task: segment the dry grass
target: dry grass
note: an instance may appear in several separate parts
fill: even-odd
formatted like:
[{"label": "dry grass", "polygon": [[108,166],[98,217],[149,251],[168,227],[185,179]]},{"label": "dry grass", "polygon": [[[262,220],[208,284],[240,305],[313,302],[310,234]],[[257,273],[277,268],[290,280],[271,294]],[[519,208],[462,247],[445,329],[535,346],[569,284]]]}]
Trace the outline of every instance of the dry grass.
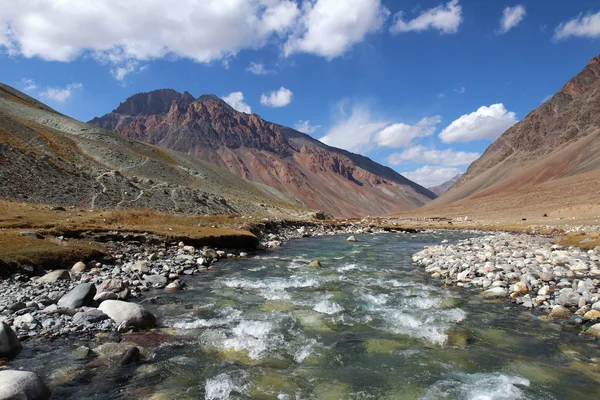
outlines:
[{"label": "dry grass", "polygon": [[[245,229],[254,221],[240,216],[181,216],[169,215],[147,210],[107,211],[93,211],[78,209],[69,209],[65,211],[53,210],[51,206],[0,201],[0,262],[49,266],[52,265],[70,263],[74,260],[86,259],[99,254],[100,249],[97,244],[92,244],[73,239],[85,232],[103,232],[110,231],[157,234],[168,241],[180,241],[197,246],[206,245],[233,248],[253,248],[257,243],[257,238]],[[63,235],[70,238],[61,245],[55,242],[19,236],[20,231],[35,232],[48,237]]]},{"label": "dry grass", "polygon": [[574,233],[572,234],[568,234],[562,237],[557,243],[564,246],[574,246],[579,247],[586,250],[590,250],[600,246],[600,235],[589,235]]}]

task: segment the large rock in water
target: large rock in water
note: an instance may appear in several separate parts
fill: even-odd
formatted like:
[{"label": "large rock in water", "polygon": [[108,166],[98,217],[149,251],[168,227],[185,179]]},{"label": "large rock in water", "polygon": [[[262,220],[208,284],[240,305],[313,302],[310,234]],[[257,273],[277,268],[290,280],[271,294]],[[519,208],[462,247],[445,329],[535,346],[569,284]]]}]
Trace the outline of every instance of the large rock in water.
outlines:
[{"label": "large rock in water", "polygon": [[34,373],[25,371],[7,370],[5,371],[0,371],[0,400],[47,400],[51,398],[51,392],[44,382]]},{"label": "large rock in water", "polygon": [[151,328],[155,326],[156,320],[155,316],[140,305],[117,300],[106,300],[99,305],[99,309],[113,319],[118,326],[124,323],[127,325],[142,329],[147,328]]},{"label": "large rock in water", "polygon": [[3,322],[0,325],[0,357],[8,357],[13,356],[17,354],[22,350],[22,346],[16,334],[12,329],[12,328]]},{"label": "large rock in water", "polygon": [[93,301],[94,297],[96,293],[96,286],[92,283],[86,283],[78,285],[60,299],[57,303],[59,307],[66,308],[77,308],[91,305]]}]

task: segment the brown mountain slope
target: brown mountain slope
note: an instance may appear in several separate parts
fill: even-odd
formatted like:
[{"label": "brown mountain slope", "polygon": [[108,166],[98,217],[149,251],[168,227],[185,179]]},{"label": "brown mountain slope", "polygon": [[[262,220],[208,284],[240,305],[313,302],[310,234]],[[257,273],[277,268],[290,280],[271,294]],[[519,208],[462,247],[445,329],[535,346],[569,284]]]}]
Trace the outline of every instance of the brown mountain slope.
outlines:
[{"label": "brown mountain slope", "polygon": [[100,118],[96,118],[89,123],[120,133],[127,137],[186,153],[197,158],[217,164],[244,178],[271,186],[286,194],[299,199],[311,208],[324,210],[338,216],[360,216],[396,212],[419,207],[436,197],[432,192],[410,181],[391,169],[376,163],[365,157],[326,145],[292,129],[265,121],[257,115],[238,112],[214,95],[205,95],[195,99],[188,93],[181,94],[173,90],[166,89],[133,95],[112,112]]},{"label": "brown mountain slope", "polygon": [[508,192],[535,185],[600,169],[600,56],[597,56],[576,76],[571,80],[553,97],[531,113],[523,120],[509,129],[495,142],[486,151],[482,156],[471,165],[461,179],[444,195],[427,206],[433,207],[450,203],[465,198],[480,198]]},{"label": "brown mountain slope", "polygon": [[244,180],[215,165],[169,150],[128,139],[109,131],[68,118],[34,99],[8,86],[0,84],[0,198],[8,200],[103,209],[154,209],[159,211],[192,214],[228,214],[285,216],[307,214],[308,210],[296,201],[269,187]]}]

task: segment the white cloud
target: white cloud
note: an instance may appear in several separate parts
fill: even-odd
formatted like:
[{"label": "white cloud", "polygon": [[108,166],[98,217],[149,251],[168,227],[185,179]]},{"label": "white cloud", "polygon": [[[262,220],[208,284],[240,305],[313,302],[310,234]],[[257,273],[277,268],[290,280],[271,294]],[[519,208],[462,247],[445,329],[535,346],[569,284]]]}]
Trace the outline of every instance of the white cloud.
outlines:
[{"label": "white cloud", "polygon": [[83,88],[83,84],[79,83],[72,83],[63,88],[48,88],[44,91],[40,93],[40,96],[57,102],[62,103],[69,99],[72,95],[75,90],[79,90]]},{"label": "white cloud", "polygon": [[132,60],[128,60],[122,64],[113,66],[110,71],[112,76],[119,81],[123,81],[129,74],[141,72],[145,70],[147,66],[139,67],[139,62]]},{"label": "white cloud", "polygon": [[455,151],[452,149],[441,150],[431,149],[418,145],[407,149],[400,153],[391,154],[388,158],[388,162],[392,165],[399,165],[407,161],[419,164],[431,164],[452,167],[468,165],[480,157],[479,153],[473,152]]},{"label": "white cloud", "polygon": [[38,86],[33,79],[28,78],[24,78],[21,82],[24,91],[29,92],[37,89],[39,87]]},{"label": "white cloud", "polygon": [[311,134],[317,131],[317,130],[321,128],[321,125],[312,125],[310,124],[310,120],[300,120],[295,124],[294,128],[298,131],[307,134]]},{"label": "white cloud", "polygon": [[416,139],[432,135],[435,130],[435,126],[441,122],[441,118],[437,116],[425,118],[413,125],[402,123],[393,123],[387,120],[374,116],[366,105],[355,104],[349,113],[346,110],[347,103],[343,101],[339,105],[338,115],[335,123],[320,140],[329,145],[364,154],[378,147],[391,147],[396,148],[408,146]]},{"label": "white cloud", "polygon": [[251,62],[247,69],[246,70],[256,75],[267,75],[275,72],[275,71],[267,69],[262,62],[259,63]]},{"label": "white cloud", "polygon": [[458,0],[452,0],[445,5],[440,5],[425,11],[413,19],[409,21],[404,20],[404,13],[402,10],[394,15],[394,23],[390,30],[394,34],[412,31],[422,31],[430,29],[434,29],[438,30],[442,33],[447,34],[456,33],[462,21],[462,8],[459,4]]},{"label": "white cloud", "polygon": [[454,121],[440,133],[439,137],[444,143],[463,142],[484,139],[488,139],[495,140],[510,127],[517,122],[516,113],[508,111],[502,103],[489,106],[481,106],[477,111],[463,115]]},{"label": "white cloud", "polygon": [[500,33],[504,34],[515,27],[523,20],[526,15],[526,8],[522,5],[517,5],[513,7],[508,6],[504,9],[502,18],[500,24]]},{"label": "white cloud", "polygon": [[263,93],[260,100],[261,104],[270,107],[284,107],[288,105],[292,102],[293,94],[289,89],[282,87],[279,90],[266,93]]},{"label": "white cloud", "polygon": [[131,68],[130,61],[144,61],[167,57],[181,57],[204,63],[221,60],[237,54],[240,50],[264,46],[271,38],[284,34],[296,25],[300,12],[296,2],[289,0],[180,0],[175,7],[170,0],[145,0],[142,5],[134,1],[110,0],[94,1],[42,0],[0,0],[0,43],[10,51],[28,58],[37,57],[46,60],[68,62],[90,53],[98,59],[106,59],[113,67],[115,76],[124,77]]},{"label": "white cloud", "polygon": [[331,59],[340,56],[350,49],[353,45],[363,40],[366,35],[379,30],[389,15],[389,11],[381,5],[381,0],[318,0],[303,2],[302,16],[294,32],[289,38],[285,45],[284,52],[286,56],[295,53],[313,53]]},{"label": "white cloud", "polygon": [[244,96],[242,92],[233,92],[226,96],[223,96],[222,99],[233,108],[238,111],[249,114],[252,112],[250,106],[244,102]]},{"label": "white cloud", "polygon": [[565,39],[573,36],[578,37],[583,37],[596,38],[600,37],[600,12],[594,14],[589,13],[585,16],[581,14],[577,17],[565,22],[560,23],[555,30],[554,39],[557,40]]},{"label": "white cloud", "polygon": [[401,174],[405,177],[425,187],[431,187],[439,185],[448,181],[462,172],[459,168],[455,168],[428,166],[423,167],[411,172],[402,172]]},{"label": "white cloud", "polygon": [[455,88],[457,89],[453,90],[459,94],[464,94],[466,92],[466,88],[463,86],[459,86],[461,87]]},{"label": "white cloud", "polygon": [[337,121],[333,127],[322,137],[318,140],[328,145],[338,147],[353,152],[362,153],[370,151],[376,146],[372,141],[373,136],[382,129],[390,124],[386,121],[377,121],[371,114],[368,108],[360,105],[355,105],[352,110],[349,116],[346,112],[344,102],[339,104],[339,116]]},{"label": "white cloud", "polygon": [[408,146],[416,139],[432,135],[435,131],[437,126],[441,121],[441,117],[435,115],[434,117],[424,118],[414,125],[410,125],[403,123],[397,123],[386,127],[380,131],[374,136],[374,140],[379,146],[384,147],[398,148]]}]

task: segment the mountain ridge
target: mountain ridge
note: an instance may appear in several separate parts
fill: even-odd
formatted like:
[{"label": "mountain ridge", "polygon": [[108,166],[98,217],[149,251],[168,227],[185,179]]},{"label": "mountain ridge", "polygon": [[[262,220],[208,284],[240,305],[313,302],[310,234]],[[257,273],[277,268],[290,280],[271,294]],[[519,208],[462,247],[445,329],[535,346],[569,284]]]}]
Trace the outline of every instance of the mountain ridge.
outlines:
[{"label": "mountain ridge", "polygon": [[[191,156],[217,164],[246,179],[268,185],[288,195],[299,199],[309,207],[326,211],[338,216],[354,216],[375,215],[417,208],[436,197],[432,192],[402,176],[392,169],[379,164],[366,157],[326,145],[307,135],[284,126],[263,120],[259,115],[238,112],[214,95],[203,95],[192,101],[189,95],[169,89],[160,90],[132,95],[107,115],[92,119],[90,123],[119,133],[129,138],[187,153]],[[139,109],[146,109],[146,115],[140,114]],[[161,105],[154,104],[157,99],[162,101]]]}]

